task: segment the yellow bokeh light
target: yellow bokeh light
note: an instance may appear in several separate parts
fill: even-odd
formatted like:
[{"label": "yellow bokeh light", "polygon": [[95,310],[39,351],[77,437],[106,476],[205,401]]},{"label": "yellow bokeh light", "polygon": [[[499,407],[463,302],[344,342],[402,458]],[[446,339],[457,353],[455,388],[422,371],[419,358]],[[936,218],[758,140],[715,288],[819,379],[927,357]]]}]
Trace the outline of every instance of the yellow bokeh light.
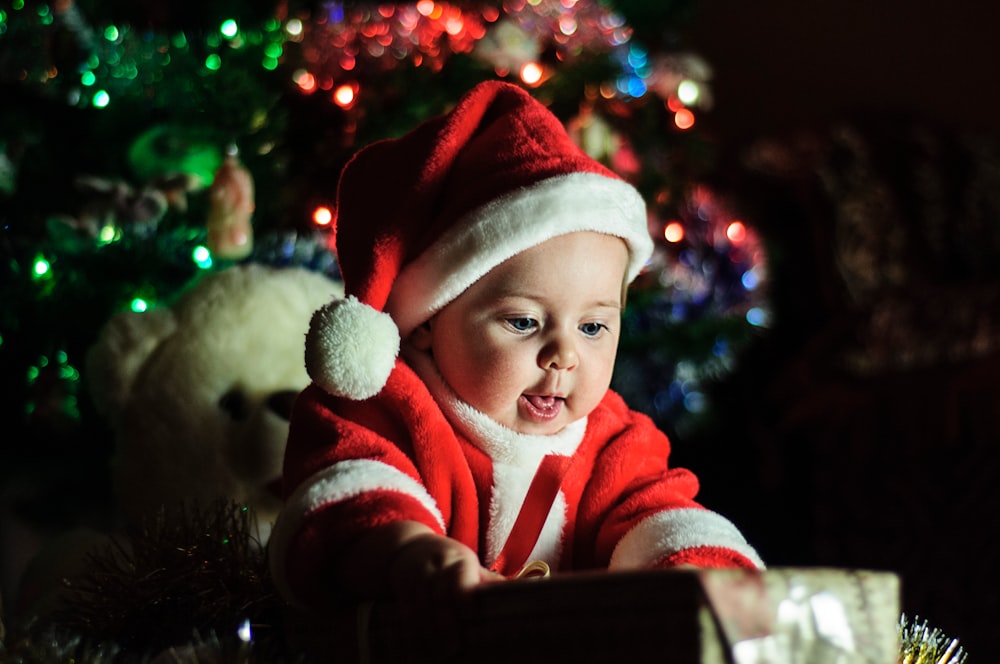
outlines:
[{"label": "yellow bokeh light", "polygon": [[317,88],[315,77],[309,72],[303,69],[298,69],[293,75],[293,79],[302,91],[309,93],[313,92]]},{"label": "yellow bokeh light", "polygon": [[730,223],[726,229],[726,237],[734,244],[740,244],[746,240],[747,231],[745,226],[742,222],[737,220]]},{"label": "yellow bokeh light", "polygon": [[523,65],[519,73],[520,77],[525,84],[530,85],[538,84],[542,77],[543,71],[540,65],[534,62],[530,62]]},{"label": "yellow bokeh light", "polygon": [[329,207],[319,206],[313,211],[312,219],[315,224],[319,226],[327,226],[332,222],[333,216],[332,212]]},{"label": "yellow bokeh light", "polygon": [[677,88],[677,98],[686,105],[695,105],[699,98],[700,94],[700,88],[696,82],[689,80],[682,80]]},{"label": "yellow bokeh light", "polygon": [[677,243],[684,239],[684,229],[682,224],[676,221],[672,221],[665,226],[664,233],[664,238],[671,243]]},{"label": "yellow bokeh light", "polygon": [[345,84],[338,87],[333,94],[333,101],[339,106],[343,108],[348,108],[353,105],[356,98],[356,93],[353,86]]},{"label": "yellow bokeh light", "polygon": [[682,108],[677,111],[674,116],[674,124],[680,129],[685,130],[691,128],[695,122],[694,114],[688,109]]}]

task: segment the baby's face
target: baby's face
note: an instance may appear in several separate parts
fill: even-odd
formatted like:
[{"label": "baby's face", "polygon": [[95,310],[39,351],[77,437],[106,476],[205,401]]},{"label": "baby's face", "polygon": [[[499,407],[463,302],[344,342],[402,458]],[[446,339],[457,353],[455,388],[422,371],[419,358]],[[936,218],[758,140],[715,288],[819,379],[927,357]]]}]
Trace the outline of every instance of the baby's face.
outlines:
[{"label": "baby's face", "polygon": [[624,276],[628,257],[625,243],[619,238],[594,232],[577,232],[551,239],[501,263],[432,318],[428,327],[419,329],[412,338],[416,347],[430,351],[442,376],[459,397],[502,425],[521,433],[554,434],[570,423],[587,415],[602,399],[610,383],[619,339]]}]

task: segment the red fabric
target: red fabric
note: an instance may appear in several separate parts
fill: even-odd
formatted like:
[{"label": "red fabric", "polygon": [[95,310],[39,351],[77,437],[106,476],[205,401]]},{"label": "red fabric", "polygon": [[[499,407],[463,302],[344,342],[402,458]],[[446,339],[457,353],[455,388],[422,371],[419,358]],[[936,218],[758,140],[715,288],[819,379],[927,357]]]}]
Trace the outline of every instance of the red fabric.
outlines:
[{"label": "red fabric", "polygon": [[404,265],[425,251],[463,214],[516,189],[555,176],[581,172],[595,173],[620,181],[619,177],[591,158],[572,142],[558,119],[547,108],[518,86],[499,81],[487,81],[476,86],[447,114],[428,121],[401,138],[376,142],[359,151],[344,168],[338,186],[337,210],[334,228],[338,262],[347,293],[378,310],[383,310],[396,277]]},{"label": "red fabric", "polygon": [[542,461],[533,479],[513,527],[508,540],[491,568],[507,578],[515,575],[527,561],[542,530],[550,509],[558,494],[563,480],[570,466],[572,458],[559,455],[547,455]]},{"label": "red fabric", "polygon": [[[444,532],[483,555],[493,478],[490,459],[471,443],[459,437],[416,374],[400,360],[381,394],[362,402],[333,398],[314,386],[306,389],[296,402],[285,460],[285,485],[292,491],[321,469],[351,459],[375,459],[421,482],[436,504],[444,521]],[[553,567],[558,570],[607,568],[615,547],[625,534],[646,517],[668,509],[701,508],[694,498],[698,490],[697,478],[687,470],[668,468],[669,440],[647,417],[629,410],[618,394],[610,391],[588,418],[587,431],[560,486],[567,505],[560,561]],[[322,506],[305,515],[300,534],[285,549],[286,573],[294,593],[313,594],[317,580],[326,578],[327,563],[360,533],[389,519],[413,519],[440,530],[434,514],[412,496],[392,490],[371,490],[353,499]],[[747,558],[707,540],[689,553],[678,552],[669,563],[688,562],[708,567],[755,567]]]}]

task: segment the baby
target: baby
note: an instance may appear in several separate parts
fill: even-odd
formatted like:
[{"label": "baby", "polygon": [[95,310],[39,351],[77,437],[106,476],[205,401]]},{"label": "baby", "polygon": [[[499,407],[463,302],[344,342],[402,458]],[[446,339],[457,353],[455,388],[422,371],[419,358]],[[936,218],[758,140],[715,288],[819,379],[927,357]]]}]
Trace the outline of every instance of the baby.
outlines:
[{"label": "baby", "polygon": [[274,580],[290,602],[321,608],[339,599],[393,598],[416,610],[453,601],[478,584],[515,576],[530,561],[544,561],[553,571],[662,568],[683,566],[763,568],[761,560],[730,521],[695,502],[699,482],[691,472],[668,467],[669,440],[646,416],[630,410],[610,388],[627,285],[637,276],[653,251],[644,204],[636,189],[576,148],[555,116],[519,87],[493,80],[476,86],[448,113],[397,139],[378,142],[360,151],[345,168],[338,187],[336,246],[347,295],[315,313],[306,341],[306,364],[313,382],[296,401],[285,460],[286,505],[269,541]]}]

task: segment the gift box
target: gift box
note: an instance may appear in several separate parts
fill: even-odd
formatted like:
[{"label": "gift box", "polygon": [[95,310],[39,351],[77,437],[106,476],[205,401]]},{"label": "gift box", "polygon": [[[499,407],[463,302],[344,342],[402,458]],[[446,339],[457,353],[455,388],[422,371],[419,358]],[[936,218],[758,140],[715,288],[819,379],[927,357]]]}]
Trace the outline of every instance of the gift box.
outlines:
[{"label": "gift box", "polygon": [[575,573],[489,584],[474,591],[449,625],[429,625],[391,603],[370,603],[338,616],[299,620],[296,649],[325,661],[374,663],[474,662],[478,664],[544,662],[666,662],[682,664],[891,664],[898,662],[899,578],[892,573],[867,570],[780,568],[762,572],[731,570],[671,570]]}]

